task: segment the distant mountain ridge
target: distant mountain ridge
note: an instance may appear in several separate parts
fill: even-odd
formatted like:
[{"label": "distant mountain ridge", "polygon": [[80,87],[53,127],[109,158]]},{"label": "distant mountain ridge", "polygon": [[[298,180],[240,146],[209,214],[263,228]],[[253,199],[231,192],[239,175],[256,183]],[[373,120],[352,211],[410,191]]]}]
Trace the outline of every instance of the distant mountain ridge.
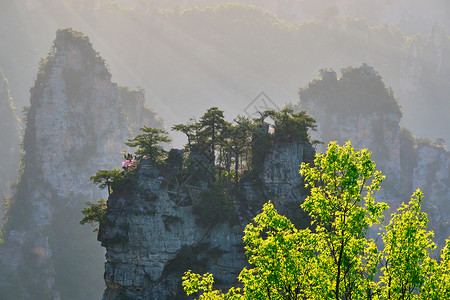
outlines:
[{"label": "distant mountain ridge", "polygon": [[[168,2],[155,2],[127,10],[106,1],[49,1],[36,3],[35,7],[28,9],[25,2],[2,2],[0,11],[5,47],[0,48],[0,63],[9,76],[12,93],[18,106],[24,105],[37,61],[48,46],[56,28],[71,26],[87,33],[109,63],[117,81],[130,85],[141,85],[147,92],[147,97],[152,100],[152,106],[165,116],[169,125],[190,117],[212,105],[219,106],[237,116],[262,90],[280,106],[287,101],[295,102],[298,87],[306,85],[319,69],[329,67],[338,70],[346,66],[367,63],[383,74],[384,80],[395,92],[404,113],[402,124],[420,135],[435,139],[441,137],[450,142],[450,134],[444,129],[445,112],[450,109],[446,96],[450,92],[448,86],[450,68],[445,57],[450,55],[449,39],[445,27],[427,25],[422,28],[421,35],[407,35],[392,24],[384,23],[378,26],[371,26],[357,13],[365,2],[358,0],[351,18],[332,10],[303,22],[287,22],[276,9],[288,10],[294,14],[305,11],[302,1],[296,1],[294,6],[283,5],[278,1],[260,1],[257,7],[237,3],[220,6],[224,1],[209,2],[210,9],[191,8],[197,4],[203,8],[205,1],[185,1],[183,5],[191,9],[161,9],[172,5]],[[430,8],[444,14],[448,11],[441,1],[435,0],[436,5]],[[390,9],[369,10],[390,15]],[[344,6],[351,9],[353,1],[341,1]],[[398,6],[392,13],[392,19],[402,11]],[[30,36],[23,39],[16,39],[17,36]],[[325,2],[316,4],[326,7]],[[404,5],[407,10],[414,7]]]}]

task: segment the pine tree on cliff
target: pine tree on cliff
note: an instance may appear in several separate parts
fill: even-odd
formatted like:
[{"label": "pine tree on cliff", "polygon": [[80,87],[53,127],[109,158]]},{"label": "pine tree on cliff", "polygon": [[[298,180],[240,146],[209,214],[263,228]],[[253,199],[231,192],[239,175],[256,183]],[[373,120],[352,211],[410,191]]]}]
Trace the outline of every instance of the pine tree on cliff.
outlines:
[{"label": "pine tree on cliff", "polygon": [[215,152],[216,148],[220,143],[222,139],[221,135],[226,127],[227,123],[224,119],[223,111],[218,109],[217,107],[213,107],[208,109],[206,113],[202,116],[199,122],[200,128],[199,135],[201,140],[204,140],[206,144],[206,148],[209,148],[210,162],[214,165],[215,159]]},{"label": "pine tree on cliff", "polygon": [[229,147],[230,155],[234,157],[235,183],[237,186],[239,179],[239,171],[242,164],[247,163],[248,156],[250,156],[251,146],[251,142],[252,132],[254,132],[254,125],[250,119],[242,116],[239,116],[234,120],[237,124],[229,126],[228,130],[228,143]]},{"label": "pine tree on cliff", "polygon": [[153,128],[145,126],[140,129],[143,133],[136,136],[132,139],[130,139],[124,144],[131,147],[138,147],[135,153],[138,159],[146,158],[152,161],[156,162],[160,162],[168,153],[163,147],[160,143],[164,143],[171,142],[171,139],[167,135],[167,131],[160,129]]}]

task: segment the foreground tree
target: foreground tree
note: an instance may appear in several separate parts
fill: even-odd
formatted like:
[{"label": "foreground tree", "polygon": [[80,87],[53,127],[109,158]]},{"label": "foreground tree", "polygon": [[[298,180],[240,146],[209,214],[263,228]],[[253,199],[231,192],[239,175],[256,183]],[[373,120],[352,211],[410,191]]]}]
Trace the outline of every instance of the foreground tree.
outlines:
[{"label": "foreground tree", "polygon": [[349,142],[340,148],[336,143],[332,142],[329,146],[326,154],[317,154],[312,168],[307,164],[303,163],[300,172],[305,178],[305,186],[311,188],[311,195],[307,197],[301,207],[310,214],[320,242],[318,246],[320,260],[329,261],[328,278],[330,289],[324,297],[333,294],[335,299],[362,299],[364,293],[372,293],[373,288],[371,284],[379,258],[374,241],[366,239],[367,229],[375,223],[382,221],[383,213],[388,207],[386,203],[375,203],[373,193],[379,189],[381,181],[384,177],[379,171],[375,171],[375,164],[370,158],[370,153],[366,149],[356,152]]},{"label": "foreground tree", "polygon": [[[183,287],[188,295],[199,293],[199,299],[445,299],[449,297],[439,298],[450,293],[449,260],[449,240],[439,262],[430,258],[430,250],[434,248],[431,239],[432,233],[426,231],[426,215],[420,211],[421,191],[413,195],[410,203],[401,207],[393,216],[389,225],[384,228],[383,239],[386,245],[384,251],[379,251],[374,241],[366,237],[368,227],[383,221],[383,212],[389,207],[384,203],[376,203],[373,196],[375,191],[379,189],[383,176],[376,168],[367,150],[355,151],[349,143],[341,147],[334,143],[330,143],[326,154],[317,154],[313,167],[303,163],[300,171],[312,193],[301,206],[312,218],[313,233],[310,229],[299,230],[285,217],[279,215],[270,203],[265,204],[263,210],[245,230],[244,240],[246,253],[251,269],[244,268],[239,275],[243,288],[233,288],[225,293],[212,289],[213,278],[211,274],[199,275],[188,271],[183,278]],[[375,276],[379,271],[383,273],[379,279]]]},{"label": "foreground tree", "polygon": [[440,261],[433,260],[427,258],[427,264],[425,265],[426,271],[426,276],[420,290],[420,295],[419,299],[423,300],[428,299],[436,300],[441,299],[450,299],[450,239],[448,239],[444,248],[441,252]]},{"label": "foreground tree", "polygon": [[386,231],[383,236],[385,247],[383,253],[385,257],[385,264],[382,270],[381,283],[384,299],[418,299],[417,295],[429,274],[430,268],[433,263],[429,256],[430,250],[435,249],[436,245],[432,241],[433,233],[426,230],[428,221],[426,213],[421,211],[420,202],[424,195],[418,190],[408,204],[403,204],[392,217]]}]

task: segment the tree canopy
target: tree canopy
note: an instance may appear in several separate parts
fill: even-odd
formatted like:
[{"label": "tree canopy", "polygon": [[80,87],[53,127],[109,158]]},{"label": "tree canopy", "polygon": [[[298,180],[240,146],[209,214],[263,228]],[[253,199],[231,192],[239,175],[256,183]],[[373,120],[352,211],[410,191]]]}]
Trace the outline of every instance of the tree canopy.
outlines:
[{"label": "tree canopy", "polygon": [[136,136],[132,139],[128,140],[129,141],[124,144],[130,147],[138,147],[135,153],[138,159],[145,158],[149,159],[153,161],[159,161],[169,153],[159,144],[165,142],[170,142],[171,140],[167,135],[167,131],[150,127],[145,126],[140,129],[143,133]]},{"label": "tree canopy", "polygon": [[116,168],[112,170],[98,170],[95,175],[91,176],[90,179],[93,183],[97,185],[101,189],[107,188],[108,193],[108,197],[111,194],[114,183],[117,182],[117,179],[122,177],[121,174],[121,170],[118,168]]},{"label": "tree canopy", "polygon": [[[87,223],[92,224],[99,224],[104,221],[107,213],[107,202],[105,199],[101,199],[94,203],[88,201],[84,203],[88,206],[84,208],[81,211],[84,216],[82,220],[80,222],[81,226]],[[95,227],[93,231],[95,232],[99,230],[99,227]]]},{"label": "tree canopy", "polygon": [[[308,130],[316,128],[315,120],[303,111],[296,112],[290,108],[285,108],[281,111],[271,110],[260,112],[261,117],[253,119],[240,115],[235,118],[232,123],[226,121],[222,110],[211,106],[198,121],[191,118],[187,124],[175,124],[171,129],[186,134],[188,141],[185,150],[191,160],[191,166],[201,164],[202,169],[209,169],[213,181],[226,182],[228,186],[233,182],[237,186],[242,175],[243,171],[258,171],[265,156],[275,142],[303,142],[309,140]],[[265,120],[269,118],[274,122],[272,134],[269,132],[270,124]]]},{"label": "tree canopy", "polygon": [[308,130],[310,129],[315,130],[316,127],[314,118],[307,115],[305,111],[296,112],[291,108],[286,107],[280,111],[270,110],[266,111],[266,115],[271,117],[275,122],[274,126],[276,135],[278,139],[289,140],[303,140],[308,139]]}]

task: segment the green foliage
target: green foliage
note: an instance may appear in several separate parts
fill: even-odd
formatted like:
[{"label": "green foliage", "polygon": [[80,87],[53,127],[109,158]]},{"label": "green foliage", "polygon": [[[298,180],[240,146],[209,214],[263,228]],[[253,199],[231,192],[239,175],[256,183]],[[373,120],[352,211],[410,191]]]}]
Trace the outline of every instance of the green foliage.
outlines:
[{"label": "green foliage", "polygon": [[280,111],[273,111],[275,110],[266,111],[266,114],[271,117],[274,121],[275,133],[275,137],[280,140],[289,141],[304,140],[308,140],[308,130],[311,129],[315,130],[316,126],[315,123],[315,119],[307,115],[306,111],[302,111],[295,113],[293,109],[289,108],[285,108]]},{"label": "green foliage", "polygon": [[379,189],[381,181],[384,177],[381,173],[375,170],[375,165],[370,158],[370,153],[366,149],[356,152],[349,142],[340,148],[335,142],[330,142],[326,154],[317,154],[314,163],[314,168],[302,162],[300,173],[305,177],[305,186],[311,188],[311,195],[307,197],[301,207],[312,217],[312,222],[316,227],[316,233],[320,241],[317,246],[320,252],[319,257],[321,261],[328,261],[327,268],[329,288],[323,296],[333,295],[337,299],[353,297],[362,298],[365,292],[371,293],[371,280],[375,274],[375,267],[379,259],[374,241],[366,239],[365,234],[367,229],[375,223],[379,223],[383,216],[383,211],[389,207],[384,203],[375,203],[373,193]]},{"label": "green foliage", "polygon": [[386,259],[385,265],[382,269],[381,284],[383,288],[384,297],[388,299],[418,299],[416,295],[425,281],[429,271],[429,265],[432,261],[429,256],[430,250],[435,249],[436,245],[432,241],[433,233],[426,230],[428,221],[426,213],[421,211],[420,203],[424,195],[419,190],[416,191],[408,204],[403,204],[392,217],[390,222],[383,236],[383,240],[386,246],[383,252]]},{"label": "green foliage", "polygon": [[215,168],[216,160],[216,151],[220,151],[221,147],[223,147],[226,135],[224,133],[229,125],[229,123],[225,121],[223,111],[215,107],[211,107],[204,114],[196,125],[196,137],[195,135],[196,143],[195,152],[199,152],[200,155],[203,156],[203,167],[209,168],[211,172],[211,178],[214,182],[216,172]]},{"label": "green foliage", "polygon": [[[253,120],[243,116],[238,116],[232,124],[225,121],[223,112],[216,107],[212,107],[202,116],[198,122],[191,118],[189,123],[173,125],[172,129],[186,134],[189,143],[184,147],[188,155],[185,165],[188,175],[195,176],[198,180],[225,184],[227,188],[238,187],[244,171],[250,171],[258,176],[262,171],[262,163],[265,156],[275,142],[289,142],[306,141],[308,137],[308,130],[316,128],[315,120],[307,115],[305,111],[295,112],[290,108],[286,108],[281,111],[269,110],[260,113],[261,117]],[[265,121],[269,117],[275,122],[273,135],[269,133],[270,124]]]},{"label": "green foliage", "polygon": [[204,226],[204,227],[229,221],[235,216],[234,208],[229,195],[226,190],[224,186],[218,183],[214,183],[210,188],[202,193],[198,202],[194,204],[193,212],[199,225]]},{"label": "green foliage", "polygon": [[197,140],[197,133],[199,128],[199,124],[197,123],[191,123],[194,122],[194,119],[190,118],[190,123],[186,124],[177,124],[172,127],[172,130],[177,131],[184,133],[187,136],[188,142],[186,151],[191,151],[192,149],[192,144],[196,142]]},{"label": "green foliage", "polygon": [[197,299],[204,300],[209,300],[216,299],[214,300],[237,299],[244,299],[238,294],[239,290],[233,288],[228,291],[227,294],[224,294],[220,291],[212,290],[212,288],[214,281],[213,275],[209,273],[202,275],[197,274],[187,271],[182,278],[183,280],[183,287],[188,296],[196,293],[200,292],[200,297]]},{"label": "green foliage", "polygon": [[183,286],[188,296],[197,293],[200,299],[395,299],[447,299],[450,294],[450,238],[442,252],[440,262],[430,258],[430,251],[435,248],[431,240],[433,234],[426,230],[427,221],[425,213],[420,211],[421,192],[417,191],[408,204],[403,204],[392,217],[389,225],[383,227],[384,250],[380,252],[374,240],[366,238],[367,228],[383,220],[383,212],[389,207],[384,203],[376,203],[373,197],[374,192],[379,189],[383,176],[376,168],[367,150],[355,151],[349,143],[341,147],[331,142],[326,154],[317,154],[313,167],[302,163],[301,172],[311,193],[302,205],[303,209],[308,212],[315,227],[314,232],[309,229],[299,230],[285,217],[278,214],[270,202],[264,205],[263,211],[254,220],[254,224],[247,225],[243,239],[250,267],[242,270],[239,276],[243,288],[232,288],[226,293],[212,289],[214,278],[211,274],[200,275],[187,271],[183,278]]},{"label": "green foliage", "polygon": [[140,129],[143,133],[136,136],[132,139],[125,143],[127,146],[134,147],[138,147],[135,153],[138,159],[146,158],[151,160],[155,162],[160,162],[164,159],[168,152],[159,144],[162,142],[170,142],[171,140],[167,135],[167,131],[160,129],[153,128],[145,126]]},{"label": "green foliage", "polygon": [[214,147],[220,139],[220,136],[226,128],[227,123],[224,119],[223,111],[215,107],[210,107],[200,119],[199,124],[200,129],[198,134],[200,138],[209,144],[211,144],[212,149],[216,149]]},{"label": "green foliage", "polygon": [[422,287],[421,286],[419,299],[431,299],[435,300],[442,299],[450,299],[450,239],[448,239],[444,248],[441,252],[440,262],[427,258],[424,265],[425,271],[425,276]]},{"label": "green foliage", "polygon": [[[107,211],[107,200],[103,199],[101,199],[94,203],[88,201],[84,203],[88,206],[84,208],[81,211],[84,216],[82,220],[81,219],[80,224],[84,225],[86,223],[93,224],[97,223],[100,224],[104,222],[106,217]],[[99,228],[97,227],[92,231],[96,232]]]},{"label": "green foliage", "polygon": [[[226,171],[229,175],[232,162],[232,156],[236,151],[232,153],[232,142],[231,135],[235,127],[225,121],[223,111],[215,107],[210,107],[203,115],[197,123],[192,117],[188,124],[178,124],[173,126],[172,129],[186,134],[189,143],[185,146],[185,150],[189,153],[189,157],[186,161],[187,168],[190,175],[194,175],[197,179],[205,181],[213,182],[217,180],[222,181],[222,173],[219,166],[225,165]],[[239,157],[234,160],[240,161]],[[237,155],[241,155],[240,151]],[[236,165],[240,167],[238,162]]]},{"label": "green foliage", "polygon": [[111,170],[98,170],[95,175],[91,176],[90,179],[94,184],[98,185],[100,189],[107,188],[109,196],[112,193],[113,189],[119,189],[124,186],[124,184],[127,180],[126,172],[122,171],[118,168]]},{"label": "green foliage", "polygon": [[219,160],[225,168],[225,176],[228,176],[225,181],[229,187],[232,178],[234,178],[234,184],[237,186],[241,177],[242,170],[248,169],[249,165],[248,161],[251,156],[251,141],[252,133],[254,130],[254,125],[248,117],[239,116],[234,119],[236,125],[228,124],[224,133],[224,138],[222,144],[222,148],[219,156]]},{"label": "green foliage", "polygon": [[[136,176],[137,162],[135,162],[133,155],[127,153],[123,153],[125,161],[123,164],[123,170],[116,168],[112,170],[98,170],[95,175],[91,176],[89,179],[101,189],[107,188],[109,197],[113,191],[123,191],[133,188],[136,180]],[[161,147],[158,143],[163,142],[168,142],[171,140],[166,136],[167,132],[160,129],[156,129],[145,126],[141,129],[144,133],[137,136],[125,144],[131,147],[139,147],[135,154],[139,158],[149,159],[155,162],[161,162],[168,152]],[[107,211],[106,200],[102,199],[95,203],[85,202],[87,207],[83,208],[82,212],[84,216],[80,222],[81,224],[90,223],[102,223],[105,219]],[[119,235],[112,238],[110,242],[117,242],[124,243],[128,242],[128,236]],[[96,227],[94,231],[99,230]]]},{"label": "green foliage", "polygon": [[[136,170],[135,168],[126,168],[122,171],[117,168],[110,170],[100,170],[94,175],[89,178],[93,183],[98,185],[100,189],[108,188],[108,196],[110,196],[113,191],[122,191],[131,189],[134,185]],[[90,223],[91,224],[98,223],[100,224],[105,221],[107,210],[107,200],[101,199],[95,203],[89,202],[91,201],[83,202],[88,206],[83,208],[81,212],[84,216],[80,222],[80,224]],[[98,232],[98,226],[93,230]]]},{"label": "green foliage", "polygon": [[[260,117],[254,119],[252,130],[252,136],[251,147],[252,151],[251,156],[252,160],[251,167],[251,171],[256,178],[260,178],[261,174],[263,171],[263,162],[266,154],[270,151],[274,143],[302,142],[309,141],[308,131],[316,129],[315,119],[307,115],[305,111],[294,112],[293,108],[286,107],[280,111],[268,110],[260,113]],[[274,130],[273,134],[269,134],[269,125],[265,120],[268,118],[272,119],[274,123],[273,126]]]},{"label": "green foliage", "polygon": [[[263,206],[263,212],[254,218],[255,225],[249,224],[246,228],[244,238],[245,248],[251,268],[244,268],[238,277],[243,283],[246,297],[253,299],[266,299],[268,293],[275,299],[293,299],[292,296],[299,290],[303,291],[312,284],[317,284],[317,273],[314,269],[320,262],[314,257],[316,241],[316,236],[312,235],[309,229],[298,231],[287,218],[278,214],[270,202]],[[309,293],[302,292],[304,297],[312,297]]]}]

